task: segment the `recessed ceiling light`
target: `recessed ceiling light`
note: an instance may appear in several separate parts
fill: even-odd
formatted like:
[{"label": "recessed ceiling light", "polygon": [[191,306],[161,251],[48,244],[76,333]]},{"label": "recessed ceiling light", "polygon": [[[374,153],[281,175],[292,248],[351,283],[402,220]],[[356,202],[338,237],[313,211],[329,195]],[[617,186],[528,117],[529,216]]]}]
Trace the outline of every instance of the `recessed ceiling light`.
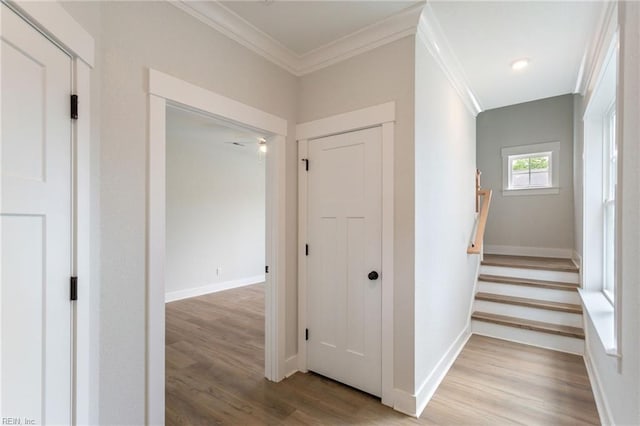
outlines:
[{"label": "recessed ceiling light", "polygon": [[523,58],[525,59],[521,59],[514,61],[511,65],[511,66],[514,71],[518,71],[523,69],[527,67],[529,64],[529,59]]}]

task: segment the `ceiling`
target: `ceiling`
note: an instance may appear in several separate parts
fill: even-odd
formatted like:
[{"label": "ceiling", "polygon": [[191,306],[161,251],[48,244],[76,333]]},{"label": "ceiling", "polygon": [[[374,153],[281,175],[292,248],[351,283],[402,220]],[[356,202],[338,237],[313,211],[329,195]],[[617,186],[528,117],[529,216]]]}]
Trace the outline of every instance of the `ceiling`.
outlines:
[{"label": "ceiling", "polygon": [[[597,29],[603,3],[594,1],[554,2],[529,2],[525,1],[503,2],[429,2],[452,50],[456,57],[469,84],[483,110],[574,92],[584,53]],[[526,69],[516,72],[511,69],[511,62],[521,58],[529,58],[530,64]]]},{"label": "ceiling", "polygon": [[[307,0],[219,1],[193,1],[181,0],[172,3],[297,76],[301,76],[417,32],[426,37],[433,47],[432,51],[467,105],[474,112],[575,92],[585,55],[597,33],[607,2],[603,0],[552,1],[460,1],[446,0],[419,1],[367,0],[311,1]],[[520,58],[529,58],[530,64],[526,69],[515,72],[510,65]]]},{"label": "ceiling", "polygon": [[222,148],[226,148],[255,155],[258,148],[258,139],[264,135],[244,129],[211,117],[201,113],[190,111],[175,107],[167,108],[166,123],[167,121],[167,135],[168,139],[177,139],[187,137],[194,140],[201,141],[209,141],[212,143],[217,144]]},{"label": "ceiling", "polygon": [[298,55],[303,55],[398,13],[420,1],[412,1],[220,1],[223,5]]}]

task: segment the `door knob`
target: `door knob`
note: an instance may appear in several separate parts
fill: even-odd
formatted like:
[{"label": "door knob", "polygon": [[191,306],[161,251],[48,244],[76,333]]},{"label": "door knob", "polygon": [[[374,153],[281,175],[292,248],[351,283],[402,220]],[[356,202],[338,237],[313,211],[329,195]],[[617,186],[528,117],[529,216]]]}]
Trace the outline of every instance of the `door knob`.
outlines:
[{"label": "door knob", "polygon": [[368,274],[368,278],[371,280],[377,280],[379,276],[378,272],[374,271],[372,271]]}]

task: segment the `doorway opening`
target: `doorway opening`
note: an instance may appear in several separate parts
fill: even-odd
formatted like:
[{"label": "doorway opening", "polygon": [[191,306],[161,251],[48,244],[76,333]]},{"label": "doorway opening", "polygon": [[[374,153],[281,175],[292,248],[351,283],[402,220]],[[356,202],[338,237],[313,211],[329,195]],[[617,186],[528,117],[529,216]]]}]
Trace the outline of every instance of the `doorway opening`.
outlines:
[{"label": "doorway opening", "polygon": [[194,401],[190,393],[195,381],[205,379],[212,387],[224,377],[240,382],[249,377],[257,381],[264,377],[265,299],[265,183],[266,135],[199,113],[168,104],[166,115],[166,266],[165,274],[166,310],[166,419],[171,423],[184,414],[181,408],[184,401],[190,401],[196,412],[200,400],[203,409],[217,402],[217,396],[212,393]]},{"label": "doorway opening", "polygon": [[[148,88],[149,92],[147,236],[147,363],[146,386],[146,423],[162,425],[165,421],[165,316],[167,253],[166,205],[167,197],[167,107],[175,108],[217,120],[236,129],[243,129],[265,137],[266,152],[264,156],[266,220],[265,233],[266,245],[264,255],[266,262],[264,273],[264,377],[272,381],[283,380],[285,372],[285,285],[284,281],[285,259],[284,255],[285,247],[285,141],[287,130],[286,120],[157,71],[149,70]],[[223,267],[220,272],[224,274],[227,269]]]}]

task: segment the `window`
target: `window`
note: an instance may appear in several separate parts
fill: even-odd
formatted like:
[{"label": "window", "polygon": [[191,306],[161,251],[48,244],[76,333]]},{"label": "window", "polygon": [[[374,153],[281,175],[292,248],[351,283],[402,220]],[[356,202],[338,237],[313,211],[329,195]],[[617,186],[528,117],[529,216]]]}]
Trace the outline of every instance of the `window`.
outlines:
[{"label": "window", "polygon": [[615,103],[603,118],[603,127],[604,131],[603,146],[603,174],[602,178],[603,184],[603,291],[612,304],[614,299],[615,267],[615,220],[616,200],[617,166],[616,118]]},{"label": "window", "polygon": [[559,149],[559,142],[544,143],[524,146],[508,147],[502,148],[503,166],[503,187],[504,195],[517,195],[554,194],[559,192],[558,179]]}]

